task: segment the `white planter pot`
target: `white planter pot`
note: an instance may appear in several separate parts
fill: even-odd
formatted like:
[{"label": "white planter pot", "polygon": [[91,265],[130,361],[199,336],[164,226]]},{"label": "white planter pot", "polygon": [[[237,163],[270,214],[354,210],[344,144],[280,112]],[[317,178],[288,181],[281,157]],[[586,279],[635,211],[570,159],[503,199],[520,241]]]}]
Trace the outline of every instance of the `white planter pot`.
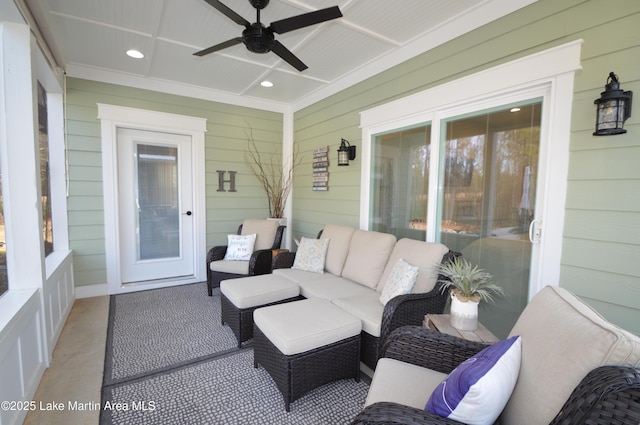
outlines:
[{"label": "white planter pot", "polygon": [[287,224],[287,218],[283,217],[281,218],[267,218],[267,220],[277,221],[281,226],[286,226]]},{"label": "white planter pot", "polygon": [[451,291],[451,306],[450,310],[451,316],[451,325],[457,329],[467,331],[473,331],[477,328],[478,322],[478,308],[479,302],[474,300],[464,301],[459,300],[455,293]]}]

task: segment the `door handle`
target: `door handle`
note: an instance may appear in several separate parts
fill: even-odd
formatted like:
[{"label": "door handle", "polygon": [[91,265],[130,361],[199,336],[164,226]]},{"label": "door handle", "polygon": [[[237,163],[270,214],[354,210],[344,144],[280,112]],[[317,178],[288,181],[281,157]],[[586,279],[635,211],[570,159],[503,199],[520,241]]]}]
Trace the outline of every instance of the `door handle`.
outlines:
[{"label": "door handle", "polygon": [[536,244],[540,243],[542,230],[541,225],[541,221],[539,220],[532,220],[529,227],[529,239],[532,244]]},{"label": "door handle", "polygon": [[188,212],[184,213],[184,215],[191,216],[192,214],[192,212],[190,211],[186,211]]}]

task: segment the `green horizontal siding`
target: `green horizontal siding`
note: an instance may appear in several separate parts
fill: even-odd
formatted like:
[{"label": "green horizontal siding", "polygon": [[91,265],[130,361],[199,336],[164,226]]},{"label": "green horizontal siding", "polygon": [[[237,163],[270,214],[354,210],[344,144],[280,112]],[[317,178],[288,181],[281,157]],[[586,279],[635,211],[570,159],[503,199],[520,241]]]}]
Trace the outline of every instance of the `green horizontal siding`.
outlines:
[{"label": "green horizontal siding", "polygon": [[328,223],[340,223],[359,227],[360,165],[364,159],[360,156],[348,167],[336,167],[336,152],[341,136],[360,148],[360,112],[402,97],[565,43],[583,38],[581,70],[575,74],[574,99],[571,122],[571,146],[561,276],[560,284],[583,297],[609,319],[640,335],[640,224],[640,136],[640,114],[636,113],[626,123],[627,135],[600,138],[592,136],[595,117],[594,100],[603,89],[609,72],[614,70],[619,76],[623,89],[640,92],[640,2],[633,0],[540,0],[535,3],[344,90],[295,113],[296,142],[306,153],[318,146],[331,144],[329,192],[312,192],[310,172],[304,166],[297,172],[294,191],[293,234],[309,236]]},{"label": "green horizontal siding", "polygon": [[[247,146],[246,129],[251,126],[259,149],[265,154],[273,152],[278,156],[282,156],[282,114],[160,93],[91,81],[69,78],[67,82],[66,104],[67,108],[66,127],[69,164],[69,195],[68,206],[70,245],[74,252],[74,279],[77,286],[106,283],[106,270],[102,168],[101,133],[97,104],[101,103],[206,118],[207,122],[207,132],[205,136],[206,214],[206,239],[207,247],[226,242],[226,235],[235,231],[244,218],[262,218],[268,215],[266,197],[246,165],[244,156]],[[218,170],[237,171],[236,181],[237,193],[218,192]]]}]

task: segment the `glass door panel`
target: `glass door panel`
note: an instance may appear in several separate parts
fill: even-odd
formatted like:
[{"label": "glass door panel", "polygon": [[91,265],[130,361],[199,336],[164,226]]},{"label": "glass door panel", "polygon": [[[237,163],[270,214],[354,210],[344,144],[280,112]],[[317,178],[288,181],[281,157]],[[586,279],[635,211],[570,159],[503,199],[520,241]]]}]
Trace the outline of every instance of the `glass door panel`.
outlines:
[{"label": "glass door panel", "polygon": [[136,143],[135,148],[135,169],[137,195],[138,249],[138,260],[145,260],[176,257],[180,256],[180,218],[178,188],[178,151],[177,147]]},{"label": "glass door panel", "polygon": [[429,179],[430,139],[431,125],[428,124],[374,136],[372,147],[372,163],[369,226],[371,230],[394,234],[398,239],[403,238],[426,240],[426,231],[427,199]]},{"label": "glass door panel", "polygon": [[461,252],[464,257],[491,273],[509,294],[497,300],[495,304],[481,304],[479,320],[499,337],[505,337],[526,305],[528,297],[531,244],[528,237],[528,227],[534,215],[542,101],[536,100],[523,104],[506,106],[449,119],[442,122],[442,138],[439,174],[443,185],[439,194],[438,217],[439,240],[453,250]]}]

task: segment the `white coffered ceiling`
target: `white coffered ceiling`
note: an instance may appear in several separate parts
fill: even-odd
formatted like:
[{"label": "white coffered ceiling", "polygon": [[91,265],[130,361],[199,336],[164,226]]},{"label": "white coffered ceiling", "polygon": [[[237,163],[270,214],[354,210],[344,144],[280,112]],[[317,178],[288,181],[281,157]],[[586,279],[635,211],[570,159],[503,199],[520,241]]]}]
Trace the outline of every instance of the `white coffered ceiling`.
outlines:
[{"label": "white coffered ceiling", "polygon": [[[298,109],[535,1],[527,0],[272,0],[261,13],[261,22],[268,26],[271,22],[338,4],[344,16],[338,19],[275,36],[310,68],[300,73],[273,53],[261,54],[249,53],[242,44],[202,57],[193,56],[194,52],[241,35],[244,28],[220,13],[203,0],[18,0],[25,2],[60,66],[71,76],[121,84],[200,98],[273,110]],[[230,8],[251,22],[256,22],[256,11],[247,0],[221,0]],[[129,49],[136,49],[144,53],[144,59],[132,59],[124,53]],[[265,79],[275,83],[272,88],[264,88],[259,83]]]}]

